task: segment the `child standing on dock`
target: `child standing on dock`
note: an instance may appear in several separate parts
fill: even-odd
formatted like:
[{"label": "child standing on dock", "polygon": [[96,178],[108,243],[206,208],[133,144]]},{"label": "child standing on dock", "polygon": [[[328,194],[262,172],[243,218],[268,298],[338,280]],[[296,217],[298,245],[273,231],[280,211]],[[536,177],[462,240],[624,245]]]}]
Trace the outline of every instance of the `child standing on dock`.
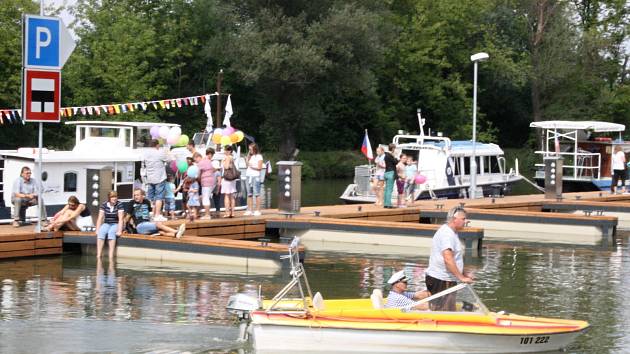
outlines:
[{"label": "child standing on dock", "polygon": [[193,221],[197,218],[198,214],[198,210],[200,206],[200,200],[199,191],[200,189],[199,184],[196,179],[190,177],[186,177],[191,181],[189,181],[190,185],[188,192],[188,201],[189,221]]},{"label": "child standing on dock", "polygon": [[165,213],[169,216],[171,220],[175,218],[175,209],[176,209],[174,192],[176,188],[174,182],[174,175],[167,175],[167,181],[165,193],[165,203],[164,207]]},{"label": "child standing on dock", "polygon": [[405,195],[406,205],[409,206],[413,203],[414,199],[415,178],[417,173],[417,165],[412,156],[407,156],[407,164],[405,168]]},{"label": "child standing on dock", "polygon": [[374,161],[375,167],[373,186],[374,192],[376,196],[376,200],[375,205],[379,206],[383,205],[383,196],[385,180],[384,176],[386,164],[385,163],[385,154],[384,150],[382,146],[378,146],[376,150],[377,155]]},{"label": "child standing on dock", "polygon": [[405,176],[406,168],[407,156],[401,153],[400,159],[396,167],[396,173],[397,175],[396,184],[398,196],[397,197],[397,207],[399,208],[403,207],[404,192],[405,182],[406,177]]}]

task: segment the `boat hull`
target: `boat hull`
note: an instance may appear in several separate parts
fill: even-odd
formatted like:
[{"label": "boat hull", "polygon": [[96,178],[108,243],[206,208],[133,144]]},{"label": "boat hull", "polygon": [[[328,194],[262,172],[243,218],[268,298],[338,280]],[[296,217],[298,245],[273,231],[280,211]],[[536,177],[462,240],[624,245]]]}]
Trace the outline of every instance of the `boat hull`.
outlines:
[{"label": "boat hull", "polygon": [[252,344],[258,353],[297,352],[305,353],[310,352],[381,353],[524,353],[560,350],[566,347],[579,335],[580,331],[565,333],[526,335],[511,335],[459,333],[434,331],[403,331],[338,328],[297,327],[280,325],[258,324],[253,323],[249,330],[252,337]]}]

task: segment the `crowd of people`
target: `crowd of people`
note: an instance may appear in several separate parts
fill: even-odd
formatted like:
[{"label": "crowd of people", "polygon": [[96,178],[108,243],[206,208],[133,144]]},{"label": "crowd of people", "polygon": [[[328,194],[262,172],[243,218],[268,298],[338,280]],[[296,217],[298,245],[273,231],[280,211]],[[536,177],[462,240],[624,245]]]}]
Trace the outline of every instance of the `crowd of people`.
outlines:
[{"label": "crowd of people", "polygon": [[397,160],[393,153],[396,148],[396,144],[389,144],[387,152],[381,145],[377,147],[374,161],[375,165],[375,169],[372,180],[372,187],[376,197],[376,205],[386,208],[393,208],[392,201],[392,195],[395,186],[397,191],[397,203],[396,207],[400,208],[411,205],[415,198],[416,177],[419,173],[414,156],[401,154]]}]

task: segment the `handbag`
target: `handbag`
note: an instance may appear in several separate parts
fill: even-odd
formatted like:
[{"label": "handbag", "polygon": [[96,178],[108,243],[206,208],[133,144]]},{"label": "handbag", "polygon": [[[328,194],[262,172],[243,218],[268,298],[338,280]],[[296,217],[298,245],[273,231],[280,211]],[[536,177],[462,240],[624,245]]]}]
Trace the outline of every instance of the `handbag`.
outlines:
[{"label": "handbag", "polygon": [[223,177],[224,179],[228,181],[232,181],[237,179],[240,178],[240,172],[236,167],[234,163],[232,162],[229,168],[224,170]]}]

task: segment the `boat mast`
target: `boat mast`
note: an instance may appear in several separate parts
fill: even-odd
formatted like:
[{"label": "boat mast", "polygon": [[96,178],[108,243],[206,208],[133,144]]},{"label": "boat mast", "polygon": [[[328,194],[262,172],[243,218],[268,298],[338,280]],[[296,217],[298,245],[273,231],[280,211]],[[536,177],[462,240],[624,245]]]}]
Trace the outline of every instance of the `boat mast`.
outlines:
[{"label": "boat mast", "polygon": [[217,97],[217,105],[216,110],[217,124],[217,128],[221,128],[222,127],[221,116],[221,87],[223,76],[223,71],[221,68],[217,76],[217,91],[216,89]]}]

